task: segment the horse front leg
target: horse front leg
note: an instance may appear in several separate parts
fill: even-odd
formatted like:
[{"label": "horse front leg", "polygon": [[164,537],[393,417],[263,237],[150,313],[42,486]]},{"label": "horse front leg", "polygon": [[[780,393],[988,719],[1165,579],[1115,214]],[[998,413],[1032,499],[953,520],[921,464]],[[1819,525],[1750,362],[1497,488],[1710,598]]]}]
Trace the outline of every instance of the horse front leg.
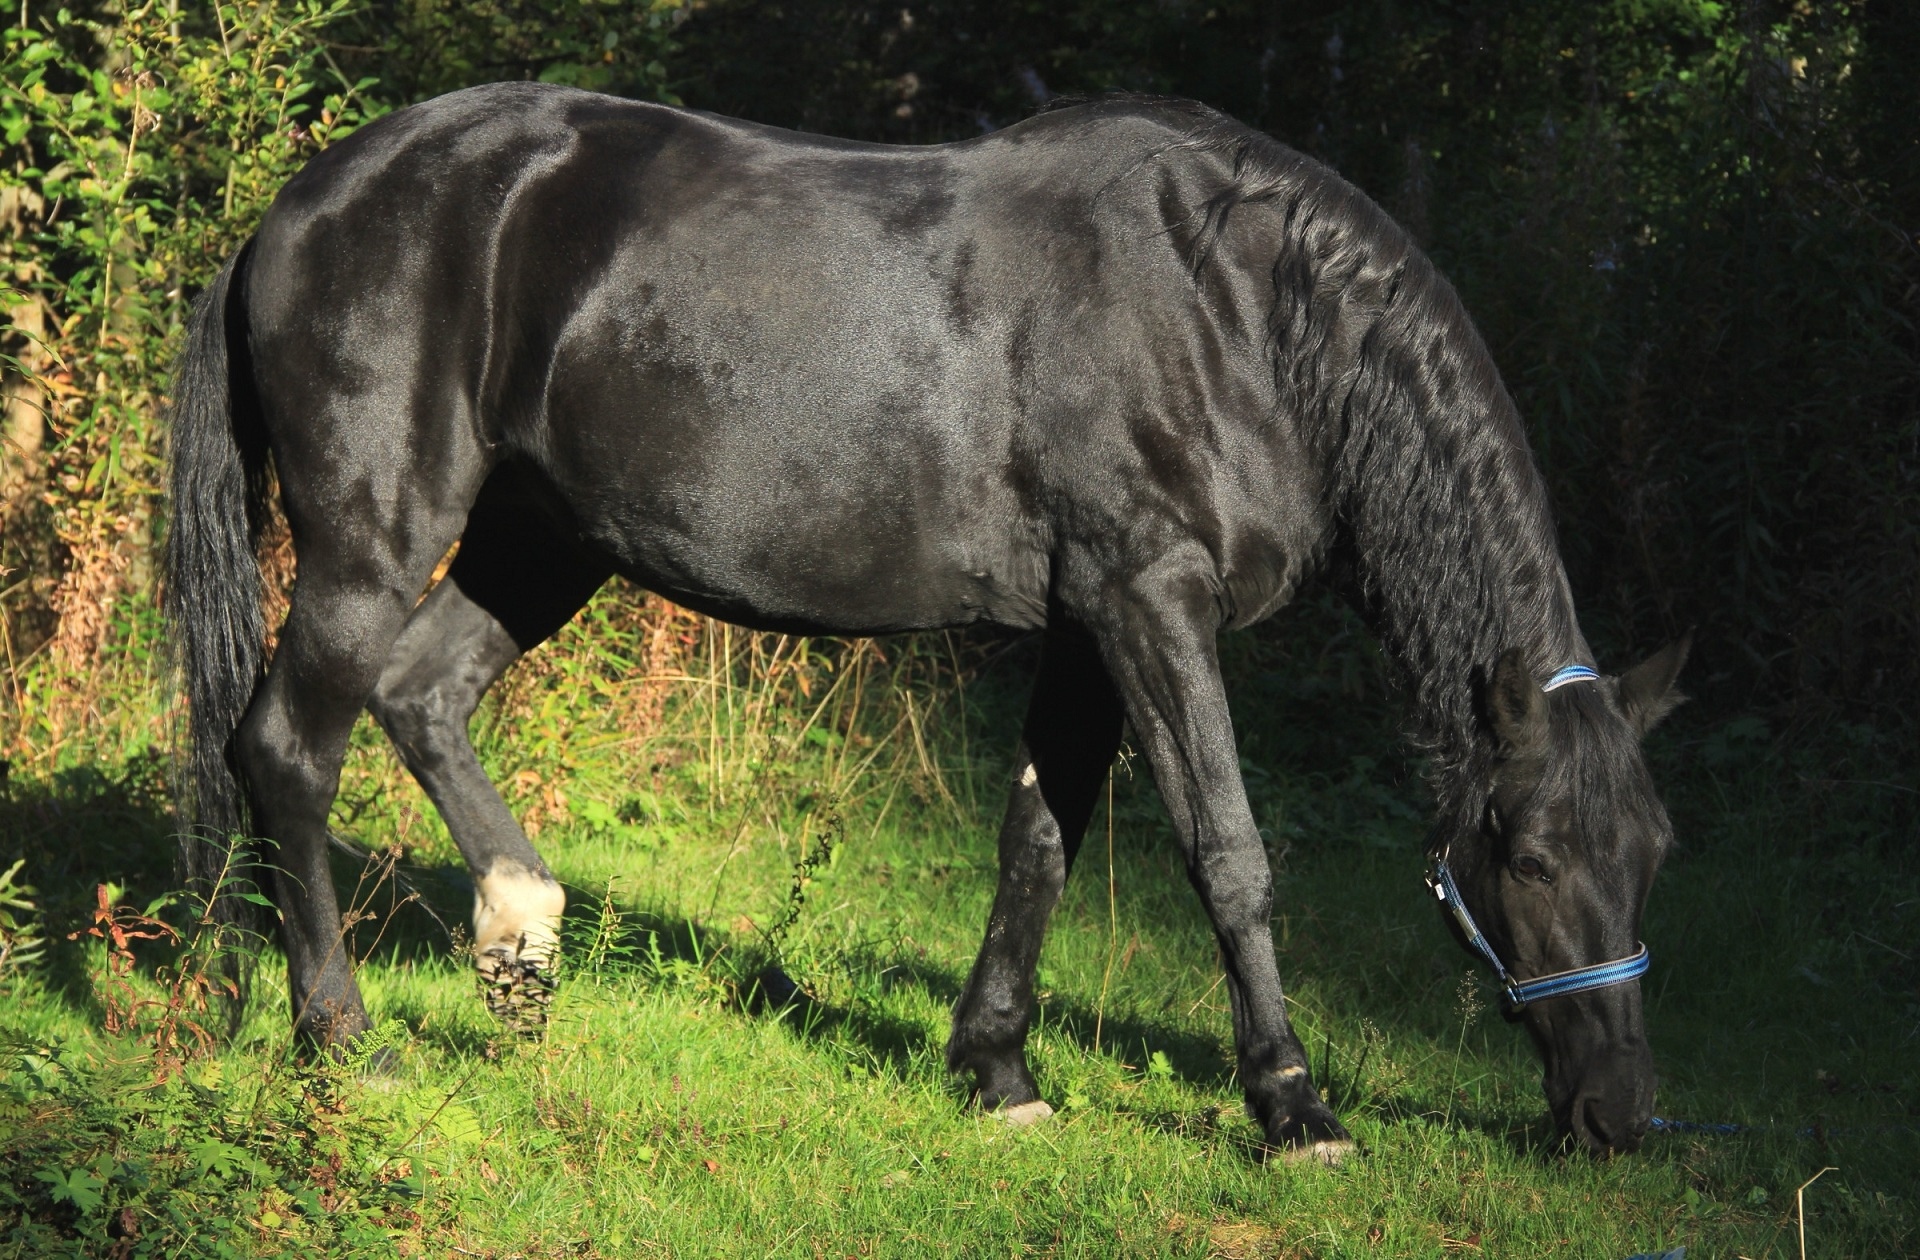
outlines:
[{"label": "horse front leg", "polygon": [[947,1055],[951,1071],[972,1074],[977,1104],[1019,1123],[1049,1115],[1023,1054],[1034,1006],[1034,975],[1047,920],[1059,897],[1093,809],[1101,779],[1118,749],[1123,719],[1119,699],[1091,641],[1066,631],[1049,631],[1015,764],[1014,780],[999,840],[999,882],[982,947],[956,1009]]},{"label": "horse front leg", "polygon": [[1210,918],[1220,947],[1230,996],[1238,1072],[1250,1114],[1261,1126],[1268,1144],[1289,1156],[1336,1162],[1352,1147],[1350,1136],[1321,1098],[1311,1079],[1307,1054],[1287,1019],[1271,935],[1272,876],[1246,796],[1214,641],[1217,614],[1210,587],[1185,575],[1189,570],[1143,582],[1119,600],[1106,600],[1107,620],[1102,629],[1102,648],[1173,822],[1192,882]]}]

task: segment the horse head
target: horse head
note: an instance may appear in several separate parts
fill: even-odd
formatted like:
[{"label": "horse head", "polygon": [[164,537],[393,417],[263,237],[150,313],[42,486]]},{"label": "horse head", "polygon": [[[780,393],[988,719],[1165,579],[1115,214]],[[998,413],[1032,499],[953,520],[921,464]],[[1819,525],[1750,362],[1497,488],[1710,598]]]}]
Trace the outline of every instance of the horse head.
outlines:
[{"label": "horse head", "polygon": [[1494,749],[1433,840],[1434,883],[1455,935],[1502,974],[1508,1018],[1524,1024],[1544,1062],[1546,1096],[1561,1135],[1598,1154],[1636,1150],[1651,1120],[1655,1080],[1637,976],[1646,969],[1639,930],[1647,895],[1673,834],[1640,751],[1640,738],[1681,700],[1673,685],[1690,645],[1683,638],[1616,679],[1571,669],[1584,684],[1543,690],[1530,663],[1516,650],[1503,655],[1483,692],[1485,718]]}]

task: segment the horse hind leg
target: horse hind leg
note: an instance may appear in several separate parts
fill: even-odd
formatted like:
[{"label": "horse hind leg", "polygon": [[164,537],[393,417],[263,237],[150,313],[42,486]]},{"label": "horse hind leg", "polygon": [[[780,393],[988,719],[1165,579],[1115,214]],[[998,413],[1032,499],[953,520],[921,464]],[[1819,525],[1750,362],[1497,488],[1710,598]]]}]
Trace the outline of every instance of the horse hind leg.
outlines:
[{"label": "horse hind leg", "polygon": [[458,486],[413,484],[401,489],[407,503],[380,522],[372,511],[338,510],[323,517],[311,511],[311,504],[351,502],[353,468],[289,458],[280,462],[282,482],[300,561],[299,579],[275,655],[236,736],[235,753],[253,798],[256,829],[273,847],[270,878],[288,960],[289,992],[296,1031],[307,1042],[337,1049],[371,1026],[352,971],[327,854],[328,817],[352,727],[376,684],[382,667],[436,561],[458,534],[461,516],[428,505],[461,499]]},{"label": "horse hind leg", "polygon": [[1052,1114],[1041,1098],[1023,1052],[1034,1008],[1034,976],[1047,921],[1062,891],[1096,801],[1100,783],[1120,745],[1122,706],[1091,641],[1058,629],[1048,634],[1016,761],[1014,779],[999,840],[999,881],[982,947],[956,1008],[947,1055],[951,1071],[972,1074],[977,1104],[1017,1124]]},{"label": "horse hind leg", "polygon": [[468,735],[468,723],[480,699],[516,659],[566,625],[609,574],[526,511],[514,511],[489,490],[483,490],[450,571],[410,616],[368,706],[393,741],[407,767],[438,808],[474,879],[473,958],[490,1011],[512,1029],[529,1031],[542,1026],[555,981],[565,895],[480,765]]}]

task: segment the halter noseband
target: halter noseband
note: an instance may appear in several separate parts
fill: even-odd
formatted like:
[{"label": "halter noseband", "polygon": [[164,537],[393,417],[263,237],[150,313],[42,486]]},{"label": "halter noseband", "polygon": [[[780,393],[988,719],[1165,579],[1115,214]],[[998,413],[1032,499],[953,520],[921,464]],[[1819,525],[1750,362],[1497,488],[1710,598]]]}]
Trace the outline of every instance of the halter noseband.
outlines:
[{"label": "halter noseband", "polygon": [[[1510,1014],[1518,1012],[1532,1002],[1631,981],[1643,975],[1650,967],[1649,952],[1644,944],[1630,957],[1549,974],[1522,982],[1512,976],[1470,914],[1447,862],[1448,846],[1444,846],[1433,856],[1426,878],[1427,885],[1454,918],[1471,947],[1489,963],[1502,987]],[[1546,693],[1573,682],[1597,680],[1600,676],[1592,667],[1575,664],[1560,668],[1541,688]]]}]

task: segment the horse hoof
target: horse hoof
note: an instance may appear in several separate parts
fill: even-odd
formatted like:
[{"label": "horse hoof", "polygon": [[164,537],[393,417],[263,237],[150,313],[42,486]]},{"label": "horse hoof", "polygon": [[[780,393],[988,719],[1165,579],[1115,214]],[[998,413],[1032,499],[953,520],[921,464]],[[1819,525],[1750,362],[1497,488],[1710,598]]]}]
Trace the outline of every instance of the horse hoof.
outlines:
[{"label": "horse hoof", "polygon": [[1331,1139],[1314,1141],[1303,1145],[1281,1148],[1278,1153],[1282,1162],[1291,1165],[1316,1163],[1329,1167],[1339,1167],[1356,1151],[1355,1143],[1349,1139]]},{"label": "horse hoof", "polygon": [[1054,1110],[1043,1100],[1035,1100],[1006,1107],[987,1113],[989,1117],[1013,1128],[1025,1128],[1050,1118],[1054,1115]]},{"label": "horse hoof", "polygon": [[485,952],[476,959],[476,969],[487,1008],[509,1031],[523,1035],[538,1035],[546,1026],[548,1009],[557,986],[553,973],[543,969],[540,960],[514,957],[501,948]]}]

